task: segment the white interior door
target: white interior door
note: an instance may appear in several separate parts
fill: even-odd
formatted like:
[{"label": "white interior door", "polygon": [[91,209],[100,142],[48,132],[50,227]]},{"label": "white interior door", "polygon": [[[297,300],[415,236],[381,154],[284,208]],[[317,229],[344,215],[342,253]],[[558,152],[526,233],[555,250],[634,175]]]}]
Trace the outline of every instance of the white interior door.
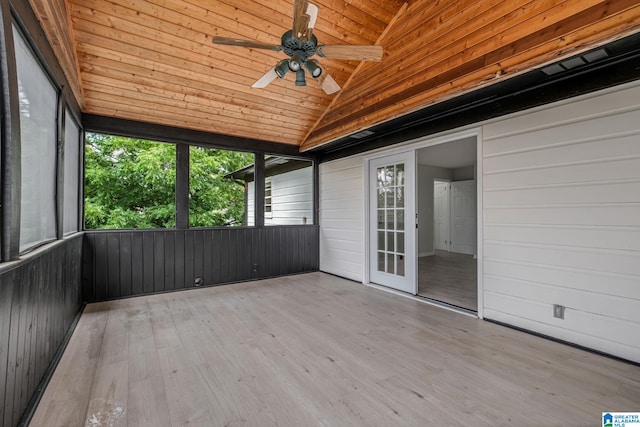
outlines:
[{"label": "white interior door", "polygon": [[450,182],[434,181],[434,249],[450,251],[450,203],[449,190]]},{"label": "white interior door", "polygon": [[416,264],[415,235],[416,231],[415,208],[415,151],[371,160],[369,164],[370,224],[370,281],[416,295],[417,291],[415,272]]},{"label": "white interior door", "polygon": [[451,251],[458,253],[469,254],[476,254],[476,243],[477,239],[476,220],[476,188],[474,179],[467,181],[459,181],[451,183]]}]

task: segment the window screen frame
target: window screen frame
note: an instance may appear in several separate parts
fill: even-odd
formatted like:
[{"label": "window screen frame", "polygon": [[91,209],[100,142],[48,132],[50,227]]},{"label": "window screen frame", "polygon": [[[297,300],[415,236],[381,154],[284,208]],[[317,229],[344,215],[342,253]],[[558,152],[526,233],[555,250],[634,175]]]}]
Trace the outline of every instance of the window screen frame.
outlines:
[{"label": "window screen frame", "polygon": [[[70,105],[67,104],[64,109],[64,136],[63,147],[64,158],[61,165],[61,169],[63,174],[62,185],[63,196],[61,199],[62,206],[60,210],[62,213],[62,236],[65,237],[76,233],[82,231],[83,227],[83,200],[84,162],[84,147],[83,143],[84,139],[84,132],[80,121],[75,115]],[[75,210],[76,214],[74,230],[68,231],[66,227],[67,200],[68,190],[66,183],[67,177],[67,148],[69,147],[67,139],[67,125],[72,124],[78,129],[78,137],[74,144],[77,151],[77,160],[75,168],[77,174],[76,178],[75,193]]]},{"label": "window screen frame", "polygon": [[58,156],[61,142],[60,135],[62,89],[54,78],[42,56],[34,45],[33,40],[20,22],[14,16],[11,22],[16,65],[16,79],[19,80],[20,72],[17,51],[19,43],[23,43],[44,77],[49,83],[55,95],[55,108],[53,128],[55,146],[52,157],[53,165],[53,192],[51,196],[53,200],[52,222],[53,228],[46,236],[41,236],[36,240],[28,242],[23,242],[23,226],[22,219],[25,211],[22,196],[24,189],[23,173],[26,166],[23,161],[24,143],[23,133],[22,114],[19,112],[20,132],[20,193],[19,208],[20,216],[19,223],[20,231],[18,241],[18,254],[23,255],[30,252],[39,247],[57,240],[60,236],[59,213],[60,202],[58,196],[59,190],[60,164]]}]

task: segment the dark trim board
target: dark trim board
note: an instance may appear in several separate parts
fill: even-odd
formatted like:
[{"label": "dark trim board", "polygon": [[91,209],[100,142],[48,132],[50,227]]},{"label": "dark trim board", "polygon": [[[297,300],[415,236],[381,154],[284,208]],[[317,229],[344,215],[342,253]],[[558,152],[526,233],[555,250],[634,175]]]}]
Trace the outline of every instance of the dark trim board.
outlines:
[{"label": "dark trim board", "polygon": [[254,188],[254,225],[260,227],[265,225],[265,155],[256,152],[255,156],[253,177],[255,181]]},{"label": "dark trim board", "polygon": [[23,260],[3,265],[0,271],[0,377],[3,385],[0,389],[0,426],[12,427],[17,425],[41,384],[49,365],[53,360],[77,314],[81,308],[81,281],[82,238],[80,233],[67,239],[58,241],[29,255]]},{"label": "dark trim board", "polygon": [[189,145],[179,142],[176,146],[176,154],[175,152],[176,161],[175,203],[176,229],[185,229],[189,228],[189,205],[190,171],[189,167],[190,149]]},{"label": "dark trim board", "polygon": [[232,150],[301,157],[308,157],[308,155],[301,154],[297,145],[292,145],[226,135],[186,129],[163,125],[84,113],[82,117],[82,123],[85,131],[118,135],[127,137],[174,143],[186,143],[200,146]]},{"label": "dark trim board", "polygon": [[282,226],[190,229],[186,230],[148,230],[88,231],[84,233],[83,268],[83,301],[92,302],[191,288],[201,285],[210,286],[315,271],[319,269],[319,227],[312,225]]},{"label": "dark trim board", "polygon": [[[17,258],[19,253],[20,205],[21,196],[20,189],[21,176],[20,161],[20,108],[19,104],[17,72],[13,39],[11,9],[8,0],[0,0],[0,85],[2,90],[0,124],[0,144],[1,188],[0,199],[2,203],[2,209],[0,213],[1,223],[1,248],[0,261],[9,261]],[[0,412],[0,422],[2,417]]]},{"label": "dark trim board", "polygon": [[320,225],[320,218],[319,214],[320,208],[320,180],[319,163],[316,159],[313,163],[313,225]]},{"label": "dark trim board", "polygon": [[[454,98],[434,104],[410,114],[368,128],[373,134],[363,138],[343,137],[329,143],[306,151],[318,155],[320,162],[325,162],[412,140],[491,119],[640,79],[640,32],[605,45],[607,57],[574,69],[565,70],[553,75],[549,75],[543,71],[546,67],[521,74]],[[575,57],[585,57],[589,52],[585,52]],[[602,48],[598,48],[590,52],[598,51]],[[559,64],[567,61],[566,57]]]},{"label": "dark trim board", "polygon": [[[264,173],[265,177],[273,176],[290,172],[311,166],[313,162],[311,159],[302,159],[286,158],[286,162],[282,163],[282,157],[270,156],[264,159]],[[255,175],[256,163],[253,164],[226,175],[226,177],[246,182],[250,182],[255,180]]]}]

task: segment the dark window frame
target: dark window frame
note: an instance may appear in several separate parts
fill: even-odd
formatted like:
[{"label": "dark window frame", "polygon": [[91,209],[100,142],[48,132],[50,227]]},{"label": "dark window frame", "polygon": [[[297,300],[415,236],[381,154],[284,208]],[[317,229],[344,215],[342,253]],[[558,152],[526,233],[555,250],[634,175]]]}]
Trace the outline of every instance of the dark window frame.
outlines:
[{"label": "dark window frame", "polygon": [[[33,59],[40,68],[41,71],[51,85],[56,97],[55,101],[56,107],[54,127],[56,146],[53,161],[54,176],[56,181],[53,195],[54,199],[54,204],[53,208],[54,214],[54,224],[53,237],[41,239],[30,243],[23,248],[20,248],[21,243],[22,225],[21,221],[22,213],[22,199],[19,200],[18,215],[19,230],[18,241],[18,255],[22,256],[29,253],[42,246],[46,245],[59,239],[62,234],[61,226],[60,208],[61,202],[60,198],[61,192],[60,184],[61,180],[61,170],[65,168],[61,163],[60,149],[65,137],[61,135],[61,126],[64,121],[61,117],[62,92],[62,88],[56,81],[38,48],[29,33],[16,14],[14,13],[12,21],[12,26],[21,37]],[[16,81],[18,78],[17,58],[15,54],[16,40],[13,38],[14,58],[16,65]],[[21,175],[18,185],[22,190],[22,177]],[[20,170],[25,166],[22,163],[22,157],[20,157]],[[21,124],[21,116],[18,112],[18,120]],[[22,148],[22,134],[19,143]]]},{"label": "dark window frame", "polygon": [[[73,233],[64,234],[63,215],[62,211],[64,202],[62,198],[64,178],[64,131],[67,109],[70,113],[82,136],[83,128],[79,104],[71,90],[66,77],[51,47],[29,2],[2,1],[0,5],[0,45],[2,49],[2,68],[0,74],[2,78],[2,98],[3,106],[1,151],[2,177],[1,195],[2,203],[2,227],[0,235],[2,249],[1,262],[13,261],[43,246],[72,235]],[[19,95],[14,32],[14,27],[16,32],[22,38],[33,58],[51,84],[56,96],[55,129],[55,148],[54,169],[55,173],[54,212],[55,236],[35,242],[24,248],[20,248],[22,169]],[[79,158],[79,179],[82,175],[82,164]],[[78,222],[78,232],[82,228]]]},{"label": "dark window frame", "polygon": [[[82,231],[83,227],[82,219],[84,210],[83,196],[84,166],[84,134],[80,119],[74,113],[69,103],[65,103],[64,112],[63,128],[61,133],[63,148],[63,157],[61,161],[63,171],[62,172],[62,225],[61,227],[62,237],[65,238]],[[64,185],[66,177],[65,162],[67,143],[66,136],[66,127],[69,121],[77,127],[78,131],[78,139],[75,141],[78,152],[78,163],[76,166],[77,178],[76,193],[77,197],[76,204],[76,230],[68,232],[64,231],[64,207],[65,209],[64,193],[66,186]]]},{"label": "dark window frame", "polygon": [[[163,125],[144,124],[144,132],[139,132],[135,122],[105,117],[101,119],[97,116],[92,115],[89,124],[84,124],[84,133],[96,133],[138,139],[143,139],[155,142],[173,144],[176,148],[176,229],[180,230],[200,228],[232,228],[231,226],[197,227],[189,227],[189,178],[190,174],[189,163],[189,156],[184,153],[178,155],[179,147],[188,150],[192,146],[210,149],[252,153],[254,157],[256,181],[254,205],[254,225],[250,226],[245,224],[240,227],[264,227],[265,210],[264,163],[265,152],[248,149],[244,147],[231,148],[225,145],[207,144],[180,139],[180,132],[184,131],[185,136],[193,135],[193,131],[189,130],[175,129],[162,137],[158,137],[160,132],[165,132],[167,127]],[[313,221],[304,225],[311,226],[318,225],[318,165],[315,157],[306,156],[299,153],[286,155],[268,152],[271,155],[309,161],[313,169],[312,179]],[[85,202],[83,194],[81,206],[83,211],[82,224],[82,231],[88,231],[85,225],[84,210]],[[115,120],[119,123],[118,130],[109,129],[108,124]],[[86,168],[83,167],[82,181],[84,184]],[[263,186],[258,185],[260,176],[262,177]],[[178,215],[180,211],[182,222],[178,223]],[[83,147],[87,140],[83,139]],[[179,175],[182,175],[182,179],[178,180]],[[162,228],[152,230],[163,230]],[[82,153],[86,153],[83,148]]]}]

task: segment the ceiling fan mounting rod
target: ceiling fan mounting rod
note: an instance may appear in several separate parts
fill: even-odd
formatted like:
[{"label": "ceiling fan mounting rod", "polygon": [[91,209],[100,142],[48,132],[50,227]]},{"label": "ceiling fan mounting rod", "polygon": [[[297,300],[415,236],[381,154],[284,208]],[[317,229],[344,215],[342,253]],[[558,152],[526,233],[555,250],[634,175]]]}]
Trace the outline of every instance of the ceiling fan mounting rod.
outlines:
[{"label": "ceiling fan mounting rod", "polygon": [[[305,60],[314,55],[317,49],[317,38],[313,34],[310,40],[301,40],[295,37],[291,29],[283,34],[281,41],[282,43],[283,51],[290,57],[297,54]],[[304,52],[304,56],[300,54]]]}]

